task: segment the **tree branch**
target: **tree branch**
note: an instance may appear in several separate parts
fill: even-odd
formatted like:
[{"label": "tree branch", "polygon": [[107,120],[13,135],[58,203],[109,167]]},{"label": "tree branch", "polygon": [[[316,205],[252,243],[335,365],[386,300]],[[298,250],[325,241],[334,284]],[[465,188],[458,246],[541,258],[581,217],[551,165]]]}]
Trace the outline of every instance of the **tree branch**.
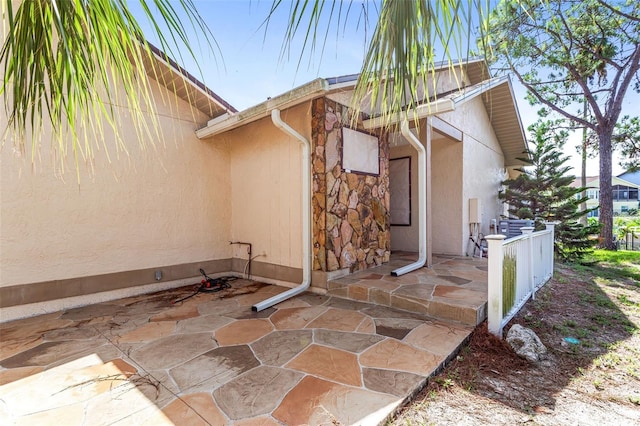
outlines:
[{"label": "tree branch", "polygon": [[612,6],[613,5],[608,4],[608,2],[600,0],[597,0],[600,5],[608,9],[618,15],[630,20],[631,21],[640,22],[640,17],[638,16],[628,14],[621,11]]},{"label": "tree branch", "polygon": [[588,128],[595,130],[595,126],[594,124],[579,117],[575,115],[569,113],[559,107],[555,104],[549,101],[540,95],[536,89],[531,84],[524,80],[523,76],[517,70],[515,66],[511,65],[510,69],[516,76],[520,82],[529,92],[533,96],[542,104],[548,107],[569,119]]}]

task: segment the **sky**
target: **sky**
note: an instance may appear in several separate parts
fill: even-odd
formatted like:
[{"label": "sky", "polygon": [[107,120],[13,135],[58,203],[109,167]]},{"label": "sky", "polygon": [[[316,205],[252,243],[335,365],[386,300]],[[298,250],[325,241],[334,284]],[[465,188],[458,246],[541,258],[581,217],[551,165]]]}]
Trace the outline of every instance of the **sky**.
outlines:
[{"label": "sky", "polygon": [[[190,72],[205,83],[213,91],[239,110],[243,110],[319,77],[325,78],[357,73],[361,68],[366,46],[366,41],[374,29],[376,17],[374,3],[365,0],[353,2],[346,21],[331,27],[322,53],[322,43],[318,43],[315,53],[306,48],[306,55],[300,59],[304,38],[304,30],[295,38],[289,54],[281,55],[290,3],[286,0],[270,20],[267,28],[264,24],[272,4],[272,0],[194,0],[195,4],[215,38],[218,47],[212,52],[203,40],[192,35],[191,44],[200,65],[200,70],[195,61],[186,54],[180,59],[180,51],[175,51],[170,54]],[[513,79],[515,95],[525,131],[528,126],[537,120],[537,107],[531,107],[525,99],[525,90]],[[572,157],[568,164],[574,167],[573,174],[580,175],[580,157],[574,146],[580,143],[581,131],[571,137],[564,153]],[[134,4],[132,8],[149,40],[159,46],[158,42],[139,7]],[[625,101],[623,113],[638,115],[640,96],[634,94]],[[589,159],[587,166],[587,175],[598,175],[598,159]],[[614,175],[624,172],[614,157]],[[364,17],[362,3],[367,3],[370,14]]]}]

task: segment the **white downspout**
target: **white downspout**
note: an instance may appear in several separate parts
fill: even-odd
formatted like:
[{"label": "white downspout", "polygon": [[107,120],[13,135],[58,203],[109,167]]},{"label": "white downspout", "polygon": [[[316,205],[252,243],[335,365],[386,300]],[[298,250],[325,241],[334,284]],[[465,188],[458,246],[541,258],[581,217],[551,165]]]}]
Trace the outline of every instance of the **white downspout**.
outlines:
[{"label": "white downspout", "polygon": [[311,283],[311,233],[310,210],[311,204],[310,199],[311,187],[310,164],[310,156],[311,148],[310,143],[307,139],[284,122],[281,118],[279,109],[273,109],[271,112],[272,121],[275,126],[285,133],[297,139],[302,145],[301,171],[302,175],[302,227],[303,281],[298,286],[256,304],[252,306],[252,310],[258,312],[299,294],[307,290]]},{"label": "white downspout", "polygon": [[427,220],[426,197],[426,152],[425,148],[409,127],[408,121],[406,119],[401,122],[401,133],[418,152],[418,211],[419,257],[417,261],[392,271],[391,276],[400,276],[420,268],[424,266],[427,260]]}]

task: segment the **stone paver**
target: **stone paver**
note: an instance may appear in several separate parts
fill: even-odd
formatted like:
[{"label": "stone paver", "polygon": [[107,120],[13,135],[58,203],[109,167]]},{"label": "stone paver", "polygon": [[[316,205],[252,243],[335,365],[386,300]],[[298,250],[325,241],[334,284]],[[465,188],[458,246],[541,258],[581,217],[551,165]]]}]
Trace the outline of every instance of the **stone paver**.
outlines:
[{"label": "stone paver", "polygon": [[239,320],[231,323],[221,328],[215,332],[214,336],[219,345],[224,346],[243,344],[252,342],[264,336],[273,330],[273,326],[270,321],[263,319],[255,319],[253,320]]},{"label": "stone paver", "polygon": [[283,401],[273,414],[276,419],[287,425],[360,424],[376,424],[385,418],[377,413],[385,407],[393,408],[393,404],[399,404],[400,400],[394,396],[376,393],[357,388],[349,387],[316,378],[312,376],[307,376],[291,391],[287,394]]},{"label": "stone paver", "polygon": [[375,391],[395,395],[399,397],[404,397],[423,383],[426,382],[426,377],[416,374],[399,371],[370,368],[363,368],[363,378],[366,388]]},{"label": "stone paver", "polygon": [[[391,270],[412,260],[409,254],[382,266],[344,279],[327,295],[307,293],[260,312],[251,312],[251,305],[285,289],[245,280],[233,281],[232,288],[218,293],[200,293],[182,302],[173,302],[192,293],[194,286],[145,295],[0,324],[0,424],[55,424],[217,425],[268,426],[288,424],[377,424],[384,421],[407,397],[423,386],[437,367],[467,338],[476,320],[484,314],[483,289],[486,263],[475,259],[438,258],[437,268],[423,269],[401,277],[390,277]],[[356,285],[356,301],[334,296],[340,292],[347,297],[350,285]],[[459,322],[447,322],[423,315],[438,312]],[[394,309],[394,305],[404,308],[418,306],[418,312]]]},{"label": "stone paver", "polygon": [[439,322],[440,323],[428,323],[421,325],[413,330],[409,334],[403,341],[418,348],[427,350],[438,355],[448,355],[464,342],[472,329]]},{"label": "stone paver", "polygon": [[286,365],[286,367],[314,375],[348,385],[357,386],[361,386],[361,376],[360,367],[356,355],[342,350],[315,345],[312,345],[306,349],[297,357]]},{"label": "stone paver", "polygon": [[152,322],[124,334],[118,338],[118,342],[149,342],[172,334],[176,328],[176,321],[163,321],[161,322]]},{"label": "stone paver", "polygon": [[203,425],[222,425],[226,423],[226,419],[215,404],[210,393],[197,393],[188,395],[175,400],[159,411],[154,412],[142,425],[152,426],[160,424],[175,425]]},{"label": "stone paver", "polygon": [[205,353],[170,370],[170,373],[181,390],[183,391],[205,382],[212,386],[216,387],[222,385],[235,377],[260,365],[260,363],[255,357],[248,346],[244,345],[230,346],[217,348]]},{"label": "stone paver", "polygon": [[395,370],[409,372],[426,376],[430,376],[443,360],[441,357],[427,351],[417,349],[394,339],[390,339],[381,342],[364,352],[360,357],[360,362],[363,366]]},{"label": "stone paver", "polygon": [[281,309],[270,317],[272,322],[278,330],[289,329],[299,329],[304,328],[315,319],[328,309],[323,306],[314,306],[310,307],[296,308]]},{"label": "stone paver", "polygon": [[406,336],[414,329],[424,324],[424,320],[399,318],[381,318],[375,320],[376,332],[377,334],[394,338],[401,341]]},{"label": "stone paver", "polygon": [[210,334],[206,333],[195,333],[191,334],[172,335],[158,339],[131,352],[130,356],[137,362],[152,370],[159,369],[167,369],[181,364],[196,356],[216,347],[217,345]]},{"label": "stone paver", "polygon": [[359,353],[363,351],[379,341],[384,340],[383,336],[367,333],[352,333],[327,330],[315,330],[314,335],[314,339],[317,343],[355,353]]},{"label": "stone paver", "polygon": [[281,400],[303,377],[303,373],[273,367],[264,366],[256,368],[241,376],[230,381],[214,391],[214,397],[221,409],[226,413],[228,417],[235,420],[253,417],[270,413],[277,407]]},{"label": "stone paver", "polygon": [[254,353],[259,360],[265,365],[281,366],[290,360],[312,343],[314,333],[310,330],[286,330],[272,332],[251,345]]},{"label": "stone paver", "polygon": [[358,312],[340,309],[330,309],[321,315],[306,326],[306,328],[322,328],[343,331],[355,331],[366,317],[366,316]]}]

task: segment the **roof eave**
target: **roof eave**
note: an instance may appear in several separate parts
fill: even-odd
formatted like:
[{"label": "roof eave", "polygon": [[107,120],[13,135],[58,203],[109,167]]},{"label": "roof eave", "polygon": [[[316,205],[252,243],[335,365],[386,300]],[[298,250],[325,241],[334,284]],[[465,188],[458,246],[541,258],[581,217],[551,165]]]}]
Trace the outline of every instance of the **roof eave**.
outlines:
[{"label": "roof eave", "polygon": [[[190,87],[202,97],[215,106],[210,108],[211,112],[204,111],[196,106],[197,100],[191,99],[188,95],[182,98],[210,117],[215,117],[211,114],[214,110],[218,110],[222,113],[229,112],[238,112],[235,108],[210,89],[203,83],[183,68],[160,49],[148,42],[146,42],[149,48],[153,61],[162,66],[164,69],[155,70],[152,68],[146,70],[147,74],[170,90],[174,90],[176,84],[168,84],[171,82],[164,81],[165,69],[169,75],[177,77],[183,81],[184,85]],[[154,65],[149,66],[154,67]]]},{"label": "roof eave", "polygon": [[268,116],[272,110],[277,109],[283,110],[316,98],[329,90],[329,85],[325,79],[319,78],[306,84],[254,106],[237,113],[231,114],[227,114],[217,119],[210,120],[206,126],[196,131],[196,134],[199,139],[205,139],[217,135],[258,120]]},{"label": "roof eave", "polygon": [[505,83],[508,79],[505,77],[500,77],[489,80],[485,83],[478,84],[468,89],[463,89],[459,95],[444,97],[418,106],[412,110],[405,113],[401,112],[386,118],[382,117],[376,117],[363,121],[364,128],[368,130],[398,123],[404,119],[412,120],[416,120],[456,110],[456,107],[465,103],[495,87]]}]

